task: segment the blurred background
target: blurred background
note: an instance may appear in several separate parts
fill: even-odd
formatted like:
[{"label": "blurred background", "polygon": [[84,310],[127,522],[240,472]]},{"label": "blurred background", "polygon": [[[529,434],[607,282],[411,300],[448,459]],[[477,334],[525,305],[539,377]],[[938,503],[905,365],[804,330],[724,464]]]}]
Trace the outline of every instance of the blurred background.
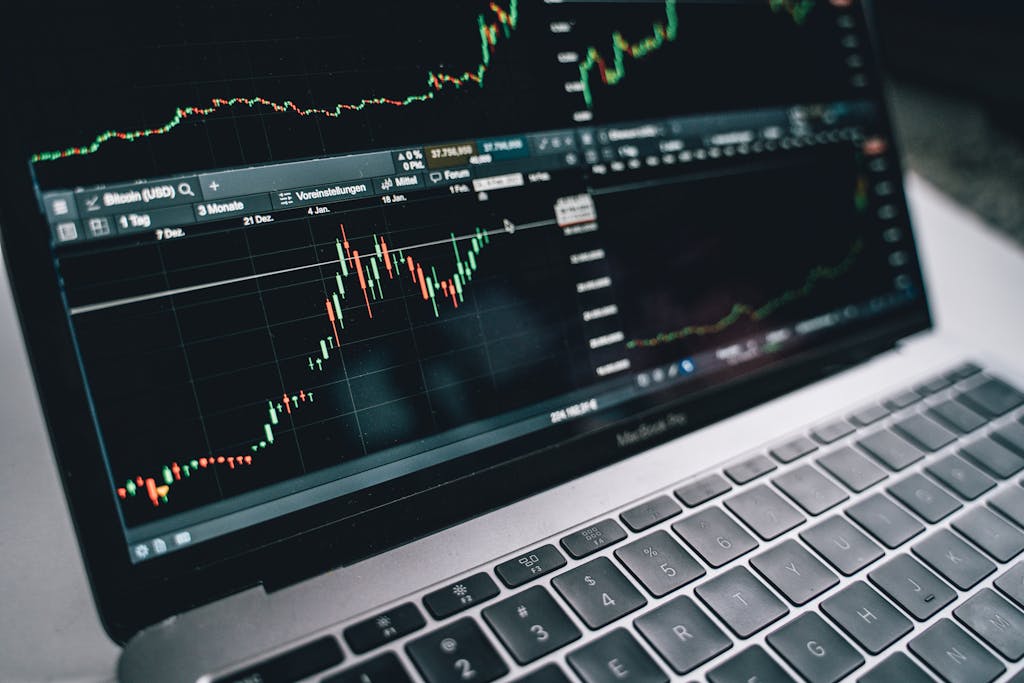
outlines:
[{"label": "blurred background", "polygon": [[890,78],[892,112],[905,161],[909,167],[1024,245],[1024,47],[1024,3],[1019,0],[875,0],[881,37],[883,63]]}]

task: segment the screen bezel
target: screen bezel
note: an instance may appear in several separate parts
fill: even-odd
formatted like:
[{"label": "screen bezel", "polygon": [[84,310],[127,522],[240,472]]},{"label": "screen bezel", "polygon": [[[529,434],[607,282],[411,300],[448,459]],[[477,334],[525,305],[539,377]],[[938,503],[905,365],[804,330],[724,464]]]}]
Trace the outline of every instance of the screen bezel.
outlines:
[{"label": "screen bezel", "polygon": [[[712,386],[688,385],[686,395],[671,397],[665,392],[638,399],[629,412],[591,432],[577,433],[591,425],[585,419],[567,427],[566,439],[554,445],[529,447],[509,459],[508,445],[488,453],[484,467],[467,476],[456,461],[140,564],[130,563],[115,500],[107,479],[100,445],[53,266],[48,227],[38,205],[24,151],[10,119],[4,129],[4,151],[0,177],[6,190],[0,197],[0,226],[4,256],[42,408],[101,621],[111,638],[123,643],[144,626],[260,583],[270,589],[377,553],[473,517],[627,457],[836,372],[893,346],[898,340],[932,326],[925,293],[912,306],[875,321],[869,329],[846,334],[821,347],[802,352],[738,379]],[[683,411],[688,417],[686,426],[632,447],[619,447],[614,434],[666,411]],[[879,93],[884,133],[893,140],[887,106]],[[908,215],[901,183],[899,193],[904,215]]]}]

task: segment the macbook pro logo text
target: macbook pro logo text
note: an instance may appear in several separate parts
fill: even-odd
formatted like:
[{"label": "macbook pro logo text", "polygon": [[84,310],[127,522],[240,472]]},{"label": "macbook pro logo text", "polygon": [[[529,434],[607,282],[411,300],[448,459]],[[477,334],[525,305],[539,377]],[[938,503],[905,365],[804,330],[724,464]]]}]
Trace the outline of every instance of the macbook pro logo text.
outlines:
[{"label": "macbook pro logo text", "polygon": [[618,447],[627,447],[642,443],[658,437],[671,430],[680,429],[688,424],[687,416],[683,413],[670,412],[653,422],[644,422],[634,429],[624,430],[615,434]]}]

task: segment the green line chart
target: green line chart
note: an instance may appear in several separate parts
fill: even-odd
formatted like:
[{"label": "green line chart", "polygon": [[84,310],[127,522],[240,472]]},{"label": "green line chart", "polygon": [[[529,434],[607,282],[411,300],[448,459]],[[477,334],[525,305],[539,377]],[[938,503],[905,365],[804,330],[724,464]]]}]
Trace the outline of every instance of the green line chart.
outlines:
[{"label": "green line chart", "polygon": [[735,303],[727,315],[714,323],[698,325],[690,325],[674,330],[660,333],[650,338],[633,339],[627,342],[627,348],[632,349],[656,347],[680,341],[689,337],[714,335],[725,331],[745,318],[755,322],[769,317],[788,305],[807,297],[822,283],[838,279],[850,271],[857,261],[864,247],[863,240],[858,240],[852,244],[843,260],[832,266],[817,266],[808,273],[803,284],[799,287],[788,290],[758,307],[745,303]]},{"label": "green line chart", "polygon": [[[339,119],[347,114],[375,107],[401,108],[432,101],[446,90],[460,90],[474,86],[482,90],[487,82],[486,76],[500,47],[512,41],[520,23],[519,0],[509,0],[507,7],[489,2],[490,20],[483,14],[477,15],[475,31],[480,42],[481,57],[478,64],[461,72],[441,68],[429,70],[426,75],[426,88],[419,92],[391,97],[378,96],[338,103],[329,108],[303,107],[290,100],[277,101],[264,97],[219,97],[211,99],[207,105],[179,105],[167,121],[152,127],[123,130],[109,129],[98,134],[87,144],[37,152],[29,156],[29,162],[36,164],[95,154],[108,144],[117,141],[132,143],[168,134],[186,122],[207,118],[221,111],[242,108],[309,117]],[[653,23],[650,34],[634,42],[628,41],[618,29],[611,33],[612,53],[606,58],[596,46],[589,46],[579,66],[579,77],[587,109],[593,106],[593,81],[595,73],[603,85],[613,87],[627,78],[627,60],[638,61],[678,40],[680,24],[676,0],[665,0],[665,20]],[[816,4],[816,0],[768,0],[769,9],[778,14],[786,14],[798,25],[803,26]]]},{"label": "green line chart", "polygon": [[452,73],[441,70],[427,72],[427,90],[395,98],[381,97],[365,98],[353,103],[338,103],[332,108],[303,108],[288,100],[278,103],[263,97],[241,98],[215,98],[206,106],[179,106],[168,121],[156,127],[128,131],[108,130],[98,135],[87,145],[36,153],[29,158],[32,164],[97,153],[107,143],[114,140],[133,142],[169,133],[187,120],[211,116],[220,110],[241,107],[252,109],[265,108],[280,113],[290,113],[301,117],[318,116],[337,119],[350,112],[357,112],[373,106],[404,107],[429,101],[447,87],[460,89],[471,84],[483,88],[491,60],[501,40],[510,40],[518,23],[518,0],[510,0],[507,10],[494,2],[490,3],[490,9],[494,15],[493,22],[487,22],[483,14],[477,16],[477,26],[481,47],[481,61],[476,67],[460,73]]}]

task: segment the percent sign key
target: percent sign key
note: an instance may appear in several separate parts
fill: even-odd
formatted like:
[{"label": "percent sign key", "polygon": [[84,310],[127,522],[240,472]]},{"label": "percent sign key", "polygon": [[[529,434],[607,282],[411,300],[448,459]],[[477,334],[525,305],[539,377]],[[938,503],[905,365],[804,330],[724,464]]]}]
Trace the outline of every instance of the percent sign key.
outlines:
[{"label": "percent sign key", "polygon": [[653,596],[661,597],[704,575],[706,570],[665,531],[657,531],[649,535],[623,547],[616,551],[616,555]]}]

